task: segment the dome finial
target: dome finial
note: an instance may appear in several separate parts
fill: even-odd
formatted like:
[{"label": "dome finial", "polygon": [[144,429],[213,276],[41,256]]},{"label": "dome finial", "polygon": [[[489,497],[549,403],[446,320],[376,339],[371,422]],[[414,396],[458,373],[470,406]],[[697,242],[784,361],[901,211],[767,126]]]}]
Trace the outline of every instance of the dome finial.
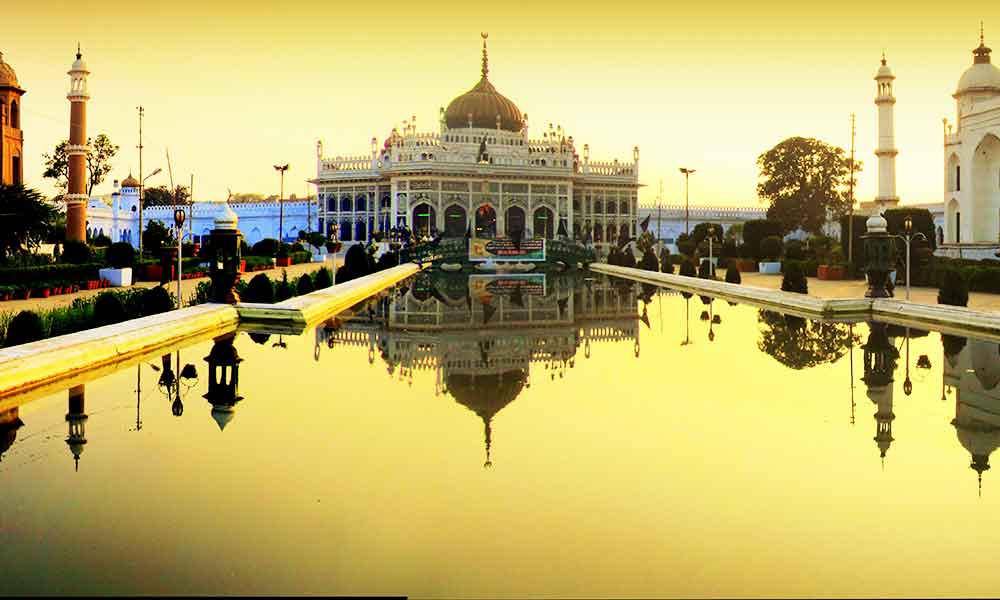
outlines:
[{"label": "dome finial", "polygon": [[980,46],[984,46],[984,22],[982,19],[980,25]]},{"label": "dome finial", "polygon": [[983,21],[981,21],[980,34],[980,43],[978,47],[973,50],[974,58],[974,64],[988,64],[992,61],[990,59],[991,49],[985,46],[984,28]]},{"label": "dome finial", "polygon": [[882,51],[881,59],[881,63],[883,66],[887,64],[886,58],[886,54],[884,48]]},{"label": "dome finial", "polygon": [[80,43],[78,40],[78,46],[77,50],[76,57],[78,60],[82,58],[82,56]]},{"label": "dome finial", "polygon": [[482,58],[482,67],[481,72],[483,80],[488,78],[488,59],[487,46],[488,32],[481,32],[481,36],[483,41]]}]

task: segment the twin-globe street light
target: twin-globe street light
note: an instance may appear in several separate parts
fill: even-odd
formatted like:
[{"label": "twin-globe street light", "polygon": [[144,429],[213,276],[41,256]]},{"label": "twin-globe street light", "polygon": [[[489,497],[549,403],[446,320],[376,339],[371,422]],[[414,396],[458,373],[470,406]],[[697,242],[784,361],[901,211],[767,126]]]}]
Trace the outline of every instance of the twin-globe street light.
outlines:
[{"label": "twin-globe street light", "polygon": [[279,242],[283,242],[283,180],[285,172],[289,169],[289,164],[282,165],[274,165],[274,169],[280,173],[280,178],[279,209]]},{"label": "twin-globe street light", "polygon": [[904,235],[893,235],[892,237],[903,240],[906,246],[906,270],[905,274],[906,280],[906,293],[905,300],[910,301],[911,271],[910,267],[911,259],[911,243],[913,239],[922,238],[925,242],[930,240],[921,232],[912,233],[912,216],[905,216],[903,227]]},{"label": "twin-globe street light", "polygon": [[685,175],[685,233],[690,236],[689,223],[689,176],[697,171],[696,170],[682,167],[678,170]]},{"label": "twin-globe street light", "polygon": [[183,307],[181,284],[182,280],[182,245],[183,227],[186,215],[183,207],[177,206],[174,210],[174,221],[177,231],[177,252],[178,256],[177,261],[177,305],[178,309]]}]

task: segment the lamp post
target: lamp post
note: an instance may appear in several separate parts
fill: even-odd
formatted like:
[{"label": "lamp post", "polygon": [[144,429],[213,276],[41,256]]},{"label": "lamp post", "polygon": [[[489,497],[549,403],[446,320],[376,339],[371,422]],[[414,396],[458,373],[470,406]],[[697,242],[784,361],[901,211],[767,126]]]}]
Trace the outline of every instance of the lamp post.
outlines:
[{"label": "lamp post", "polygon": [[283,242],[283,180],[285,172],[289,169],[289,164],[282,165],[274,165],[274,169],[280,173],[280,182],[279,205],[279,242]]},{"label": "lamp post", "polygon": [[713,241],[715,228],[713,224],[708,226],[707,230],[709,245],[709,270],[710,278],[715,279],[715,272],[713,260]]},{"label": "lamp post", "polygon": [[690,236],[689,223],[689,176],[697,171],[696,170],[682,167],[678,170],[685,175],[685,233]]},{"label": "lamp post", "polygon": [[160,173],[163,169],[157,168],[141,179],[139,190],[138,206],[139,222],[138,232],[139,246],[138,244],[140,259],[142,256],[143,246],[142,242],[143,224],[143,212],[144,192],[145,182],[150,178]]},{"label": "lamp post", "polygon": [[182,279],[182,245],[183,227],[185,220],[185,212],[182,207],[178,206],[174,208],[174,223],[177,230],[177,299],[178,309],[182,308],[183,304],[181,285]]},{"label": "lamp post", "polygon": [[904,241],[906,248],[906,264],[905,268],[906,286],[906,293],[905,300],[910,301],[910,278],[911,270],[910,266],[911,258],[911,244],[913,239],[921,238],[925,241],[929,241],[926,236],[921,232],[912,233],[912,220],[911,216],[906,216],[904,223],[904,234],[891,236],[900,239]]}]

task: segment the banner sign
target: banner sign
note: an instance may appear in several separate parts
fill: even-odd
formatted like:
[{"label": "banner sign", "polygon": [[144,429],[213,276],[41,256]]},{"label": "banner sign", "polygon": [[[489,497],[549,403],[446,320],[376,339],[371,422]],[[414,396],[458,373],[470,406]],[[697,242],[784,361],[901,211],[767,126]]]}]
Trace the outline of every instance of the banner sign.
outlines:
[{"label": "banner sign", "polygon": [[489,260],[504,261],[545,261],[545,240],[540,238],[525,239],[521,241],[519,247],[515,247],[513,240],[505,238],[494,239],[471,238],[469,246],[469,261],[485,261]]},{"label": "banner sign", "polygon": [[531,273],[527,274],[495,274],[485,275],[477,274],[469,276],[469,290],[476,297],[486,294],[505,296],[510,296],[517,291],[526,296],[544,296],[546,292],[546,275],[542,273]]}]

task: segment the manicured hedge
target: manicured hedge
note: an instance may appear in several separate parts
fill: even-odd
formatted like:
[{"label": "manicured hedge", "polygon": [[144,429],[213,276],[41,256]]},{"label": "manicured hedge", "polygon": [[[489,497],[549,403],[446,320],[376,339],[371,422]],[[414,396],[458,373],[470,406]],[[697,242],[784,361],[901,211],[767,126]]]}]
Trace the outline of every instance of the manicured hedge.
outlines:
[{"label": "manicured hedge", "polygon": [[814,259],[797,260],[786,259],[782,261],[782,273],[786,272],[794,266],[799,268],[807,277],[817,277],[818,261]]},{"label": "manicured hedge", "polygon": [[746,222],[743,227],[743,238],[754,258],[760,260],[761,256],[760,244],[766,238],[772,236],[782,237],[784,233],[780,222],[775,220],[751,220]]},{"label": "manicured hedge", "polygon": [[98,279],[98,270],[105,265],[98,263],[86,263],[84,264],[56,264],[33,267],[9,268],[0,268],[0,284],[30,284],[41,281],[53,281],[60,280],[80,282]]}]

